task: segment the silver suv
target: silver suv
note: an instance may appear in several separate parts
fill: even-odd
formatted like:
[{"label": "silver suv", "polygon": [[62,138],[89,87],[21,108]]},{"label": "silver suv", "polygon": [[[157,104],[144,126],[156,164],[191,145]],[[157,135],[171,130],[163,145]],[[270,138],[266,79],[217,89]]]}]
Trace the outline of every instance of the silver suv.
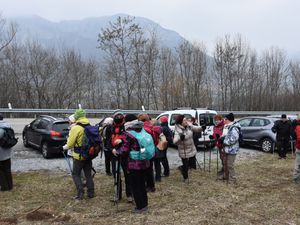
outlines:
[{"label": "silver suv", "polygon": [[265,152],[272,152],[273,150],[276,139],[276,134],[271,131],[272,126],[273,128],[274,122],[279,119],[278,118],[266,117],[252,116],[254,117],[245,117],[238,120],[242,128],[241,127],[243,134],[243,140],[244,144],[247,144],[260,147],[261,150]]}]

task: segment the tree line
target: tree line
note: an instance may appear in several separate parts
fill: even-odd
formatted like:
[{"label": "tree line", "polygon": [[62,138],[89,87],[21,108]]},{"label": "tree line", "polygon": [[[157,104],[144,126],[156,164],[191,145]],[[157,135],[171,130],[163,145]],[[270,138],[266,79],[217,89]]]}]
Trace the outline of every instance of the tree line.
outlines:
[{"label": "tree line", "polygon": [[244,111],[261,110],[299,110],[300,106],[296,104],[300,97],[300,62],[296,60],[289,60],[284,50],[275,47],[271,47],[259,54],[239,35],[232,36],[226,35],[217,40],[211,56],[207,53],[206,46],[201,43],[182,42],[174,49],[162,47],[155,31],[144,30],[135,21],[134,17],[118,17],[117,21],[112,21],[108,27],[99,31],[98,44],[99,51],[104,52],[104,58],[100,62],[93,58],[87,59],[83,58],[80,53],[72,49],[59,50],[46,48],[36,41],[19,42],[15,37],[18,33],[15,25],[6,23],[5,19],[0,19],[0,84],[1,88],[0,107],[6,108],[9,101],[16,108],[76,108],[80,103],[84,108],[135,109],[141,109],[142,104],[146,109],[166,110],[181,106],[200,107],[208,107],[218,110],[240,110]]}]

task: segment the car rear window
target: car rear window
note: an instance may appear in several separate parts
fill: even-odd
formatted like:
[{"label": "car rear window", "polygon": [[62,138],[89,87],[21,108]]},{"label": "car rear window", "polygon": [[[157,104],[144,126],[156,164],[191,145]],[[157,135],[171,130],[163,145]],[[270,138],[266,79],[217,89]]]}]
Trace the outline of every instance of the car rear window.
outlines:
[{"label": "car rear window", "polygon": [[69,123],[67,122],[56,122],[58,123],[54,123],[52,127],[52,130],[59,132],[65,131],[68,130],[69,126]]}]

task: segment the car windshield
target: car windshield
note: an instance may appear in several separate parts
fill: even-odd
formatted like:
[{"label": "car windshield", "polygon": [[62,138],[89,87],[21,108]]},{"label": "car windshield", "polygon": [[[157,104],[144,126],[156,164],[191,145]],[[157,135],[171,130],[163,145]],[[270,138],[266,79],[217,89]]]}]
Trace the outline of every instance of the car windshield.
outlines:
[{"label": "car windshield", "polygon": [[69,123],[67,122],[57,122],[59,123],[54,123],[52,127],[52,130],[59,132],[65,131],[69,129]]},{"label": "car windshield", "polygon": [[212,114],[206,113],[204,114],[199,114],[199,116],[200,126],[204,126],[202,125],[209,126],[214,126],[214,118],[215,114]]}]

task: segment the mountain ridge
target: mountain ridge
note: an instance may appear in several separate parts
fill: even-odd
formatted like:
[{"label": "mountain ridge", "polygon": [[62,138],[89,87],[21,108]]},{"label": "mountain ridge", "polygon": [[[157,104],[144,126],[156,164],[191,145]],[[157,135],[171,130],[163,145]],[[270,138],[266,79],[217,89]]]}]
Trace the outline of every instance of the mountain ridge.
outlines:
[{"label": "mountain ridge", "polygon": [[[23,42],[30,40],[35,40],[44,46],[61,49],[68,48],[72,48],[79,51],[85,57],[99,57],[99,52],[97,40],[98,35],[101,31],[101,29],[108,27],[110,22],[115,22],[118,16],[124,17],[131,15],[123,14],[117,14],[110,16],[90,17],[79,20],[64,20],[57,22],[53,22],[37,15],[28,15],[8,19],[18,24],[18,28],[17,39]],[[134,17],[136,22],[146,31],[150,29],[156,31],[160,46],[174,48],[180,44],[185,39],[175,31],[164,28],[157,23],[149,19],[142,17]]]}]

